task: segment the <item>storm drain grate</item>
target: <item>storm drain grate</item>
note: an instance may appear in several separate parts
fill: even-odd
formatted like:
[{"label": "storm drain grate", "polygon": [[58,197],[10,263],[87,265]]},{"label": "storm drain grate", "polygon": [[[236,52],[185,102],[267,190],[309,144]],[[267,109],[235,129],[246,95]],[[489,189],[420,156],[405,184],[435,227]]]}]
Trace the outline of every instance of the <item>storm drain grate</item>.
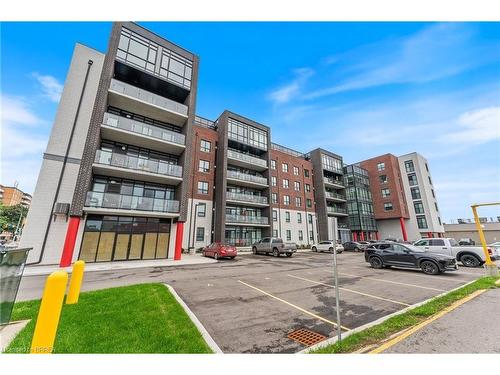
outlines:
[{"label": "storm drain grate", "polygon": [[322,341],[326,339],[327,337],[318,333],[305,329],[298,329],[288,334],[287,337],[302,344],[307,346],[311,346]]}]

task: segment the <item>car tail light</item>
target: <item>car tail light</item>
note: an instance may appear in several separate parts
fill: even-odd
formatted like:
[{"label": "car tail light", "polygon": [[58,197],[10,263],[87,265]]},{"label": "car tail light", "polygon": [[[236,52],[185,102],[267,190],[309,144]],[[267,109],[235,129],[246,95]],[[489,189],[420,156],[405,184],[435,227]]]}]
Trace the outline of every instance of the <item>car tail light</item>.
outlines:
[{"label": "car tail light", "polygon": [[491,255],[492,255],[492,251],[491,248],[487,248],[488,254]]}]

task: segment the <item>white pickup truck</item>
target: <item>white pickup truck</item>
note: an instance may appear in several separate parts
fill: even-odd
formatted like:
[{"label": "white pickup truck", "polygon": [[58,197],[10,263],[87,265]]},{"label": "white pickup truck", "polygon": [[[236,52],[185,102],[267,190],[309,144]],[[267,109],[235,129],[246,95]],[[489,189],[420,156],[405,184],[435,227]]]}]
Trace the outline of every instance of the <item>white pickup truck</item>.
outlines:
[{"label": "white pickup truck", "polygon": [[[425,251],[453,256],[465,266],[468,267],[477,267],[482,265],[485,261],[485,257],[483,249],[481,246],[459,246],[458,242],[453,238],[428,238],[416,241],[413,245],[415,246],[422,247]],[[493,261],[499,258],[495,255],[489,247],[488,251],[490,256]]]}]

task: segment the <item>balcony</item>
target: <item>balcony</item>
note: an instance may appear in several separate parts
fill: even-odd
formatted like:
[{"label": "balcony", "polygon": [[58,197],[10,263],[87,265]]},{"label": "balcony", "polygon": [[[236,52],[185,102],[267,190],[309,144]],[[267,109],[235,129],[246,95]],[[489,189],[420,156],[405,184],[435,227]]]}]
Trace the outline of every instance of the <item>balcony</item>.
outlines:
[{"label": "balcony", "polygon": [[328,215],[341,216],[348,216],[347,211],[346,209],[340,207],[328,206],[327,207],[327,213]]},{"label": "balcony", "polygon": [[183,104],[142,89],[116,79],[112,79],[109,90],[109,104],[116,107],[125,109],[134,113],[138,113],[151,118],[161,119],[167,122],[180,126],[184,125],[188,117],[188,107]]},{"label": "balcony", "polygon": [[230,192],[226,192],[226,201],[233,202],[241,203],[245,205],[252,206],[268,206],[268,201],[267,197],[249,194],[238,193]]},{"label": "balcony", "polygon": [[226,214],[226,223],[234,224],[235,225],[240,224],[244,225],[261,226],[268,226],[269,224],[269,219],[268,217],[258,216],[240,215],[236,215]]},{"label": "balcony", "polygon": [[172,164],[162,161],[146,159],[117,153],[109,151],[97,150],[94,161],[93,169],[96,174],[101,174],[109,176],[133,179],[138,179],[144,181],[174,185],[179,184],[182,180],[182,174],[183,170],[182,166]]},{"label": "balcony", "polygon": [[106,193],[89,191],[87,193],[84,210],[90,213],[113,213],[121,215],[130,215],[130,216],[143,214],[148,211],[148,216],[167,217],[177,216],[179,212],[179,201],[155,198],[136,196],[124,195],[113,193]]},{"label": "balcony", "polygon": [[337,188],[343,188],[345,187],[343,181],[339,179],[324,177],[324,183],[327,185]]},{"label": "balcony", "polygon": [[268,182],[266,178],[235,171],[229,170],[227,172],[227,180],[232,181],[239,185],[243,186],[254,187],[258,187],[263,188],[268,186]]},{"label": "balcony", "polygon": [[344,202],[346,201],[346,197],[344,195],[333,192],[325,191],[325,198],[334,201]]},{"label": "balcony", "polygon": [[144,123],[109,113],[105,113],[101,130],[102,137],[111,140],[146,148],[178,155],[184,151],[185,147],[185,135],[157,126]]},{"label": "balcony", "polygon": [[231,164],[246,168],[250,168],[258,171],[262,171],[267,169],[267,161],[254,156],[233,150],[229,149],[227,152],[228,160],[231,160]]}]

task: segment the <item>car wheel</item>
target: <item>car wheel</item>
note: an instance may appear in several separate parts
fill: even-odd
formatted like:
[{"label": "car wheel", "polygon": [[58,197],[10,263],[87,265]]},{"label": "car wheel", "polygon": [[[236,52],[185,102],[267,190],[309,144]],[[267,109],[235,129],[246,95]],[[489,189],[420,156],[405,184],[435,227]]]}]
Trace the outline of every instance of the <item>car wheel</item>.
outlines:
[{"label": "car wheel", "polygon": [[235,259],[235,256],[231,256],[230,259],[233,259],[231,260]]},{"label": "car wheel", "polygon": [[219,259],[219,256],[217,252],[215,252],[214,255],[214,259],[217,260]]},{"label": "car wheel", "polygon": [[333,253],[334,250],[333,247],[331,247],[328,249],[330,250],[328,251]]},{"label": "car wheel", "polygon": [[274,248],[273,251],[273,256],[278,257],[279,257],[279,252],[277,248]]},{"label": "car wheel", "polygon": [[476,256],[468,254],[464,254],[466,255],[461,256],[460,260],[462,264],[466,267],[477,267],[481,265],[481,262]]},{"label": "car wheel", "polygon": [[423,261],[420,265],[421,268],[424,273],[432,275],[436,275],[440,273],[439,266],[438,268],[437,264],[431,261]]},{"label": "car wheel", "polygon": [[291,257],[292,255],[292,253],[286,253],[287,258],[288,257]]},{"label": "car wheel", "polygon": [[357,247],[355,247],[354,250],[355,252],[359,252],[361,250]]},{"label": "car wheel", "polygon": [[256,247],[254,247],[253,246],[252,251],[255,256],[257,254],[257,250]]},{"label": "car wheel", "polygon": [[369,260],[371,266],[375,269],[379,269],[383,268],[383,262],[381,258],[377,256],[373,257],[372,256]]},{"label": "car wheel", "polygon": [[313,252],[317,252],[317,248],[313,246],[312,249]]}]

